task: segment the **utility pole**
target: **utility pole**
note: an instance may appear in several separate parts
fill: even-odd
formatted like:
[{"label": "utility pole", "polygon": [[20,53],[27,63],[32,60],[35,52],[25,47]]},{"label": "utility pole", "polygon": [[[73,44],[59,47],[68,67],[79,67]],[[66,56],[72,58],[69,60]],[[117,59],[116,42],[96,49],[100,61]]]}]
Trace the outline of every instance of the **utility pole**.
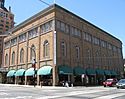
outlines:
[{"label": "utility pole", "polygon": [[38,0],[45,4],[49,6],[50,6],[50,4],[42,0]]}]

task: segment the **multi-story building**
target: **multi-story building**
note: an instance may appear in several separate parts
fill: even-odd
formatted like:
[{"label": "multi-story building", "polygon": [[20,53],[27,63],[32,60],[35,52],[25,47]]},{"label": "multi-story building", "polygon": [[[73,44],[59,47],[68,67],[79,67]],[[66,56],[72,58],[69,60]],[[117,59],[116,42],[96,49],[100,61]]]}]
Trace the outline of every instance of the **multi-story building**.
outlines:
[{"label": "multi-story building", "polygon": [[[39,85],[41,81],[44,85],[58,85],[62,83],[60,82],[67,81],[72,81],[75,85],[84,83],[95,84],[99,83],[106,78],[115,77],[123,72],[123,68],[122,59],[123,59],[122,52],[122,42],[118,39],[105,31],[94,25],[80,17],[65,9],[55,4],[40,12],[18,25],[11,31],[12,35],[5,38],[4,41],[4,66],[8,71],[7,75],[9,83],[11,81],[16,83],[31,84],[34,78],[38,85]],[[32,61],[35,60],[36,62]]]},{"label": "multi-story building", "polygon": [[5,0],[0,0],[0,81],[1,83],[2,75],[1,74],[3,70],[1,67],[2,66],[2,62],[3,58],[2,59],[3,51],[3,39],[6,35],[5,32],[14,27],[14,16],[11,12],[11,10],[10,6],[8,11],[4,6]]}]

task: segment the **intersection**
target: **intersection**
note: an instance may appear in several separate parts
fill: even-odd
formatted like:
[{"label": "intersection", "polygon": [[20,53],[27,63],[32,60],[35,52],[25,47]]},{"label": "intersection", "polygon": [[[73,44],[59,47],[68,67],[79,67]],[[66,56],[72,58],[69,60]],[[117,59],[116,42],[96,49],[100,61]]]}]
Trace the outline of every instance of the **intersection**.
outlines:
[{"label": "intersection", "polygon": [[125,95],[125,89],[118,89],[115,87],[109,87],[105,88],[101,86],[93,87],[68,87],[70,88],[64,87],[53,87],[43,86],[42,88],[39,86],[34,87],[32,86],[28,86],[12,85],[0,85],[0,99],[124,99]]}]

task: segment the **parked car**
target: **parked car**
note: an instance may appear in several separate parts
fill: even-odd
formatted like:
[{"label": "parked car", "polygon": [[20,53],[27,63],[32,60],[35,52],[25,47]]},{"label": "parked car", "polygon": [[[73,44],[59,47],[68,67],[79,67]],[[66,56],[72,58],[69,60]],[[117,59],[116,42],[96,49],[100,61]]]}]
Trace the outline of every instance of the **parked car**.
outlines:
[{"label": "parked car", "polygon": [[117,81],[118,80],[114,78],[112,79],[107,79],[107,80],[103,82],[103,86],[106,87],[107,86],[111,87],[112,86],[116,86]]},{"label": "parked car", "polygon": [[116,84],[116,87],[119,88],[125,88],[125,79],[123,79],[119,80]]}]

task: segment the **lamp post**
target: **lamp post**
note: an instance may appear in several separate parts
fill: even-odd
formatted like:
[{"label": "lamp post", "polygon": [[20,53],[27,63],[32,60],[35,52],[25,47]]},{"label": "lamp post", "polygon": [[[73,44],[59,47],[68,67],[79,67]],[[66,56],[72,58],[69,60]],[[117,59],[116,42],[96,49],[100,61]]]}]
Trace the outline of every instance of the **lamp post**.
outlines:
[{"label": "lamp post", "polygon": [[35,86],[35,77],[36,65],[36,60],[35,57],[32,61],[32,66],[34,69],[34,88]]}]

